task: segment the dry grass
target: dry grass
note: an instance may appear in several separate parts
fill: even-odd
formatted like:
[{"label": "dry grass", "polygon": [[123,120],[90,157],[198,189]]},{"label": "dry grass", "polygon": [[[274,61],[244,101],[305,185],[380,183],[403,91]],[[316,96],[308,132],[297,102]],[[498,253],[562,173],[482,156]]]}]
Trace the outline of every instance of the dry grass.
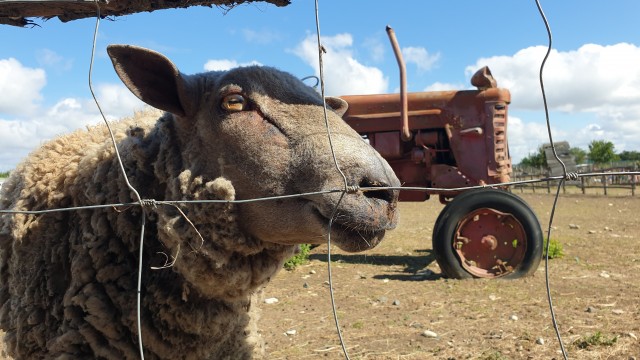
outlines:
[{"label": "dry grass", "polygon": [[[338,251],[333,260],[334,286],[339,317],[351,359],[545,359],[560,358],[546,298],[543,266],[530,278],[508,281],[482,280],[463,281],[443,279],[431,251],[431,233],[434,222],[442,206],[435,201],[423,203],[401,203],[401,226],[376,248],[365,254],[349,254]],[[571,359],[627,359],[640,354],[640,283],[636,277],[640,272],[639,220],[640,198],[568,195],[561,198],[556,215],[552,237],[561,242],[565,256],[550,262],[551,288],[561,333]],[[327,283],[326,250],[324,246],[313,250],[310,263],[290,272],[281,272],[266,289],[266,297],[279,297],[280,303],[265,306],[260,326],[267,345],[269,359],[343,359],[333,320]],[[524,198],[535,211],[546,230],[553,197],[545,194],[523,194]],[[583,349],[574,344],[599,332],[604,339],[618,338],[612,345],[596,344]],[[436,332],[436,338],[422,336],[425,330]],[[570,229],[568,224],[579,224],[581,229]],[[284,335],[290,329],[296,330],[296,335]],[[540,337],[545,341],[543,345],[536,343]]]}]

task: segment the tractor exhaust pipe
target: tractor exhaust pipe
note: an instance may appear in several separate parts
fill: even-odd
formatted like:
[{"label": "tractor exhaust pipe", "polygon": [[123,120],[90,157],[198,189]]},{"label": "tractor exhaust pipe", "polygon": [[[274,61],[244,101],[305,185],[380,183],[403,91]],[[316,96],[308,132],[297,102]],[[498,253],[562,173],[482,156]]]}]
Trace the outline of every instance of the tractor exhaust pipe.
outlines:
[{"label": "tractor exhaust pipe", "polygon": [[400,75],[400,88],[401,110],[402,127],[401,134],[401,139],[406,142],[411,140],[412,137],[409,129],[408,118],[408,99],[407,95],[406,72],[406,68],[400,48],[396,38],[394,30],[387,24],[386,30],[395,54],[398,64]]}]

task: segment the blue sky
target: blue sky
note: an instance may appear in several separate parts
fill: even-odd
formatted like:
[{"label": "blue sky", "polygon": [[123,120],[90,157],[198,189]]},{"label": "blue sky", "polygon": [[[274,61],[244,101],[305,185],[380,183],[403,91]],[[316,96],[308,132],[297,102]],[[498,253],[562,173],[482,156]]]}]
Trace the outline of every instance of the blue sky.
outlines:
[{"label": "blue sky", "polygon": [[[328,50],[325,60],[327,94],[396,92],[398,88],[397,65],[385,31],[387,23],[394,28],[408,64],[409,91],[470,88],[469,78],[478,67],[489,65],[500,85],[512,90],[509,132],[510,150],[516,162],[546,141],[546,133],[537,76],[540,62],[546,50],[547,36],[533,0],[440,1],[430,0],[372,1],[320,0],[320,19],[324,45]],[[262,3],[239,6],[230,10],[201,7],[138,14],[101,21],[93,77],[94,89],[109,118],[122,117],[143,106],[119,82],[106,55],[106,45],[114,43],[135,44],[164,53],[186,74],[253,63],[277,67],[301,77],[317,72],[314,0],[292,0],[292,5],[280,8]],[[545,75],[555,140],[568,140],[572,146],[586,147],[591,140],[613,140],[617,150],[640,150],[640,32],[636,23],[640,8],[639,1],[543,0],[542,5],[550,22],[554,37],[554,48]],[[84,19],[67,23],[51,20],[31,29],[0,25],[0,172],[8,170],[40,143],[57,135],[100,120],[86,83],[95,19]]]}]

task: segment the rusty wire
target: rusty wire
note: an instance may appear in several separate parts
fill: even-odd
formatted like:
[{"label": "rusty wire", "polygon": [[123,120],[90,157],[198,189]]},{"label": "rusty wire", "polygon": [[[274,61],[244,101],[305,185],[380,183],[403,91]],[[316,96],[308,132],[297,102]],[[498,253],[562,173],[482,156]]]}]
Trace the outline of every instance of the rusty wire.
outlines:
[{"label": "rusty wire", "polygon": [[[349,358],[339,325],[335,303],[331,271],[331,232],[333,221],[343,197],[347,194],[356,191],[379,191],[382,187],[367,187],[349,186],[346,177],[340,168],[335,155],[331,137],[331,133],[326,115],[326,105],[324,98],[324,83],[322,53],[326,51],[321,43],[319,19],[318,0],[315,0],[316,25],[319,55],[319,79],[324,108],[325,124],[335,167],[344,179],[344,188],[305,193],[239,200],[166,200],[142,199],[137,191],[129,181],[120,156],[115,138],[109,123],[100,106],[99,102],[94,93],[92,83],[92,74],[98,28],[100,23],[100,8],[98,2],[94,0],[97,14],[92,45],[89,72],[89,89],[99,111],[109,131],[122,176],[127,186],[133,193],[137,201],[126,203],[119,203],[57,208],[38,210],[8,210],[0,209],[0,215],[17,214],[37,215],[56,212],[111,208],[116,209],[137,206],[142,208],[140,236],[140,246],[138,270],[137,303],[137,321],[140,358],[144,359],[140,317],[141,307],[140,297],[142,282],[142,263],[146,214],[145,209],[160,205],[175,206],[179,204],[201,204],[220,203],[235,204],[319,195],[331,193],[342,193],[340,198],[329,221],[327,238],[328,250],[328,271],[331,302],[338,336],[346,359]],[[548,36],[548,50],[541,64],[539,76],[548,134],[554,156],[563,168],[563,175],[534,179],[508,182],[486,185],[451,188],[416,187],[384,187],[389,190],[420,191],[434,193],[457,191],[485,188],[510,187],[516,185],[531,184],[552,181],[559,181],[550,215],[547,242],[547,255],[545,259],[546,289],[553,324],[564,359],[568,359],[559,331],[550,292],[548,264],[549,240],[560,189],[566,180],[574,180],[584,177],[593,177],[607,175],[640,175],[640,171],[632,172],[610,172],[568,173],[566,167],[557,154],[553,141],[550,124],[550,119],[542,75],[545,64],[552,47],[552,37],[550,28],[541,6],[539,0],[534,0],[545,25]]]}]

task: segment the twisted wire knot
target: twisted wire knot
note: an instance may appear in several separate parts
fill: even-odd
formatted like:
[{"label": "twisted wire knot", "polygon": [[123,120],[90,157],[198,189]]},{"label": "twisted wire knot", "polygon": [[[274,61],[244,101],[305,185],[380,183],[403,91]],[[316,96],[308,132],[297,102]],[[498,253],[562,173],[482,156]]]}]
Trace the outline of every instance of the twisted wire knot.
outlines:
[{"label": "twisted wire knot", "polygon": [[578,173],[575,172],[565,173],[565,180],[571,181],[576,180],[578,180],[579,176]]},{"label": "twisted wire knot", "polygon": [[360,189],[361,188],[357,185],[352,185],[354,186],[346,186],[346,193],[348,194],[352,194],[357,193]]},{"label": "twisted wire knot", "polygon": [[157,208],[158,203],[157,202],[155,199],[141,199],[140,202],[142,206],[147,207]]}]

